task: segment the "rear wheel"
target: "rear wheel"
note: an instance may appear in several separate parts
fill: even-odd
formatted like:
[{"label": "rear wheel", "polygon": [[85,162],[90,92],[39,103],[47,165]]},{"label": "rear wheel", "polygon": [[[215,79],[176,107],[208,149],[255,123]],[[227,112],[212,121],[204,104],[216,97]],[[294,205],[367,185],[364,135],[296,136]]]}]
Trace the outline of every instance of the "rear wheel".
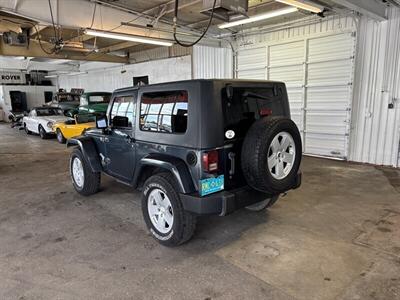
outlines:
[{"label": "rear wheel", "polygon": [[144,219],[149,230],[153,237],[160,243],[166,246],[176,246],[184,243],[190,239],[195,231],[196,221],[196,217],[192,214],[184,210],[179,195],[176,191],[176,183],[171,173],[160,173],[149,178],[144,185],[142,201],[142,211]]},{"label": "rear wheel", "polygon": [[46,139],[47,138],[47,134],[42,125],[39,125],[38,131],[39,129],[39,135],[42,139]]},{"label": "rear wheel", "polygon": [[63,144],[67,141],[66,140],[61,131],[59,128],[57,128],[56,133],[57,137],[57,141],[62,144]]},{"label": "rear wheel", "polygon": [[100,172],[92,172],[88,164],[81,151],[77,148],[71,153],[70,162],[70,173],[72,180],[73,185],[76,191],[82,195],[87,196],[91,195],[95,193],[99,190],[100,184],[100,178],[101,180]]},{"label": "rear wheel", "polygon": [[256,121],[250,128],[244,140],[241,157],[243,172],[247,182],[251,187],[259,191],[275,195],[286,191],[292,188],[296,180],[297,173],[300,165],[302,152],[302,147],[300,134],[295,123],[290,119],[283,117],[268,117]]}]

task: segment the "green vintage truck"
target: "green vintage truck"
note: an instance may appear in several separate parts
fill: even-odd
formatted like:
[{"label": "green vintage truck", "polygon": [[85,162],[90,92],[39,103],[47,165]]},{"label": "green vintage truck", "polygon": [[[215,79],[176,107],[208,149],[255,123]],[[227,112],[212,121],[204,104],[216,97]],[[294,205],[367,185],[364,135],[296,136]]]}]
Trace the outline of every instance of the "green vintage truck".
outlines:
[{"label": "green vintage truck", "polygon": [[95,114],[104,115],[107,111],[108,104],[110,101],[111,93],[105,92],[92,92],[88,93],[84,93],[80,96],[79,101],[79,105],[72,109],[67,112],[67,115],[71,117],[75,116],[77,114]]},{"label": "green vintage truck", "polygon": [[74,113],[84,114],[93,113],[105,114],[107,110],[110,100],[112,93],[106,92],[86,92],[88,93],[83,93],[80,98],[80,104],[78,108],[74,110]]}]

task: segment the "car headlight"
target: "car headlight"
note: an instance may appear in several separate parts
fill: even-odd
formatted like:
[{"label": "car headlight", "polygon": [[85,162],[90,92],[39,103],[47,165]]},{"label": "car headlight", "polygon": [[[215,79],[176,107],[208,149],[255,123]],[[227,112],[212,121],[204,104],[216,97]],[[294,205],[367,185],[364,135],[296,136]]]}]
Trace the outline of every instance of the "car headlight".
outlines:
[{"label": "car headlight", "polygon": [[49,128],[52,128],[53,124],[53,122],[49,121],[47,124],[48,129]]}]

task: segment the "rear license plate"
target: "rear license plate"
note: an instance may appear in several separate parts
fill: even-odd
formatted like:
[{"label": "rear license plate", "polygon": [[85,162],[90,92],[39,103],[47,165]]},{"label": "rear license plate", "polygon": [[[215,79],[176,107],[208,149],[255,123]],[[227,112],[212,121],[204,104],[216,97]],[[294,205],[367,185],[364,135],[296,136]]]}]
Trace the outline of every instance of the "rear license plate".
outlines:
[{"label": "rear license plate", "polygon": [[213,193],[221,191],[224,189],[224,175],[221,175],[215,178],[209,178],[200,180],[200,195],[203,196]]}]

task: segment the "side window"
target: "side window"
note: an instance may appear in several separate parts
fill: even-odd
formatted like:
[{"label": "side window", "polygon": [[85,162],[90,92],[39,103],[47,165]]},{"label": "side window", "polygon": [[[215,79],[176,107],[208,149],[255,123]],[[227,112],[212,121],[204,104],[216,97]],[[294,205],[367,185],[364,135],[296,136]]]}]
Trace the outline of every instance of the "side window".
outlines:
[{"label": "side window", "polygon": [[141,98],[140,113],[140,129],[143,131],[150,131],[168,133],[185,133],[187,129],[188,107],[188,92],[184,90],[178,90],[176,91],[166,91],[160,92],[144,93]]},{"label": "side window", "polygon": [[132,96],[122,96],[114,98],[114,99],[111,111],[111,125],[113,124],[113,120],[115,116],[123,117],[127,117],[128,119],[128,127],[132,127],[132,125],[134,121],[135,112],[135,108],[134,97]]},{"label": "side window", "polygon": [[80,99],[80,105],[83,106],[88,105],[88,100],[86,96],[81,96]]}]

